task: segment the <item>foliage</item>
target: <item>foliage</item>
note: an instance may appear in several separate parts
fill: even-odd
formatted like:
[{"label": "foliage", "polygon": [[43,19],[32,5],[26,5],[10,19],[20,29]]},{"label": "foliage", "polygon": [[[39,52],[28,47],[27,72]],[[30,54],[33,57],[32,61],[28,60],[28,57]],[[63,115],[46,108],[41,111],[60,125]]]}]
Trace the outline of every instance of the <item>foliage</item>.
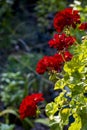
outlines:
[{"label": "foliage", "polygon": [[43,27],[47,27],[50,26],[50,21],[48,20],[53,18],[53,14],[57,12],[57,11],[62,9],[65,8],[68,2],[66,0],[65,2],[62,0],[61,1],[55,0],[49,0],[51,1],[47,0],[41,0],[37,1],[37,6],[35,8],[36,13],[38,17],[38,25],[43,28]]},{"label": "foliage", "polygon": [[4,105],[7,105],[5,106],[10,105],[12,106],[13,104],[15,106],[19,104],[21,100],[25,95],[24,96],[25,93],[23,89],[25,88],[23,87],[26,87],[27,82],[25,78],[26,77],[21,76],[21,73],[19,72],[15,73],[10,72],[6,73],[3,73],[2,76],[1,80],[2,84],[1,82],[1,87],[0,87],[2,91],[1,92],[1,99],[4,103]]},{"label": "foliage", "polygon": [[[87,85],[87,79],[86,77],[87,69],[86,65],[87,67],[87,41],[84,41],[81,45],[77,46],[74,51],[74,56],[71,61],[65,63],[64,68],[62,72],[63,76],[63,78],[58,80],[55,84],[54,90],[55,89],[62,89],[62,93],[57,97],[55,98],[54,102],[51,103],[46,106],[46,110],[47,114],[50,118],[52,120],[54,120],[57,124],[57,120],[55,121],[55,117],[57,116],[56,112],[58,112],[58,118],[60,119],[59,123],[61,123],[61,126],[67,125],[69,121],[69,117],[71,114],[75,118],[75,122],[71,124],[71,125],[69,129],[70,130],[74,128],[75,129],[81,130],[80,129],[83,125],[83,120],[86,121],[87,117],[85,115],[83,119],[82,115],[87,113],[86,107],[87,109],[87,101],[86,97],[87,89],[86,91]],[[68,88],[68,92],[65,87],[66,85]],[[79,122],[79,125],[78,123],[76,122]],[[55,107],[53,106],[56,105]],[[78,126],[76,125],[78,124]],[[61,127],[60,129],[62,129]],[[83,128],[81,129],[83,130]]]},{"label": "foliage", "polygon": [[[86,130],[87,128],[87,122],[86,124],[87,119],[87,34],[84,33],[86,36],[84,36],[80,42],[80,44],[79,45],[77,40],[71,47],[71,50],[69,46],[68,48],[67,45],[68,43],[68,47],[70,42],[63,37],[61,36],[65,34],[71,37],[72,33],[72,27],[73,29],[73,30],[78,32],[78,30],[87,31],[87,27],[83,28],[80,30],[79,26],[81,25],[80,17],[77,10],[73,10],[72,8],[67,8],[57,13],[54,19],[54,26],[57,31],[58,34],[55,34],[53,39],[50,42],[51,47],[52,47],[56,48],[57,52],[56,54],[58,54],[63,57],[63,60],[61,65],[61,60],[59,61],[52,57],[54,61],[53,62],[50,58],[44,57],[38,62],[37,69],[35,70],[42,69],[41,67],[46,67],[45,71],[43,72],[48,72],[50,76],[50,80],[54,81],[55,85],[54,86],[54,90],[60,90],[61,88],[62,92],[55,98],[54,97],[54,101],[47,104],[46,107],[46,113],[50,120],[50,125],[52,130],[54,129],[54,130],[58,129],[59,130],[63,130],[65,125],[66,126],[69,125],[68,128],[68,130],[76,129],[81,130]],[[64,56],[64,54],[66,51],[67,50],[71,51],[73,53],[73,57],[67,61]],[[74,120],[71,124],[70,122],[70,117],[71,115]],[[70,56],[69,52],[67,56],[67,57]],[[41,71],[37,71],[40,74],[44,74],[39,72]],[[61,67],[57,65],[60,63]],[[49,61],[50,59],[50,63],[49,65]],[[74,32],[73,35],[75,35]],[[62,48],[60,47],[63,46]],[[62,22],[63,20],[63,24]]]},{"label": "foliage", "polygon": [[0,47],[4,47],[8,46],[9,47],[11,39],[12,29],[12,21],[11,23],[12,19],[12,11],[11,7],[14,1],[10,1],[10,0],[9,1],[5,0],[1,0],[0,3],[0,20],[1,18],[0,23],[0,42],[3,44],[0,44]]},{"label": "foliage", "polygon": [[[56,130],[56,129],[63,130],[64,126],[68,125],[69,123],[69,118],[71,115],[74,119],[74,120],[70,125],[68,129],[69,130],[73,130],[71,129],[77,130],[75,129],[82,130],[86,130],[87,128],[87,122],[86,124],[87,116],[87,36],[83,39],[81,44],[78,44],[78,41],[76,46],[73,45],[71,51],[72,49],[73,57],[69,62],[65,61],[63,69],[60,73],[56,72],[55,71],[55,75],[51,75],[51,72],[50,75],[50,80],[52,79],[53,82],[53,79],[55,83],[54,87],[54,91],[55,90],[61,89],[63,91],[53,100],[55,101],[48,104],[47,103],[46,110],[47,116],[49,117],[52,128]],[[54,77],[52,78],[52,76],[56,76]],[[70,34],[72,34],[71,31]],[[61,77],[59,76],[62,75]],[[83,116],[84,115],[86,116]]]},{"label": "foliage", "polygon": [[[80,11],[81,21],[82,22],[86,22],[87,16],[87,2],[86,1],[78,0],[74,0],[73,3],[70,3],[69,6],[74,8],[75,9],[79,10]],[[72,29],[71,31],[74,36],[76,36],[76,37],[78,40],[79,43],[81,41],[81,37],[85,35],[84,31],[82,31],[82,32],[76,29],[74,30]]]},{"label": "foliage", "polygon": [[[36,92],[40,92],[45,91],[50,84],[50,83],[46,78],[47,76],[45,75],[46,77],[39,76],[34,70],[35,70],[35,65],[38,60],[39,59],[40,59],[42,55],[38,54],[37,53],[37,58],[36,56],[35,58],[36,54],[30,54],[26,53],[20,54],[19,53],[15,55],[10,55],[8,59],[8,63],[6,67],[6,69],[0,76],[1,76],[0,83],[0,92],[1,90],[0,98],[2,103],[4,103],[0,112],[0,117],[3,117],[5,119],[5,123],[8,124],[7,121],[7,119],[9,123],[10,122],[9,115],[14,115],[19,121],[20,119],[18,109],[19,105],[24,97],[28,95],[29,94]],[[32,119],[24,119],[26,120],[22,121],[23,126],[26,130],[32,127],[33,127],[34,123],[33,123]],[[34,59],[34,63],[33,61]],[[41,82],[38,82],[39,81]]]},{"label": "foliage", "polygon": [[14,125],[1,124],[0,126],[0,130],[14,130]]},{"label": "foliage", "polygon": [[[63,126],[69,125],[70,121],[70,117],[74,118],[74,120],[70,125],[69,130],[77,129],[80,130],[86,130],[87,128],[86,122],[87,120],[87,64],[87,36],[84,36],[85,40],[82,40],[82,44],[81,42],[81,38],[85,35],[84,31],[78,31],[76,27],[76,29],[71,29],[69,30],[72,35],[77,37],[78,41],[79,44],[76,46],[72,46],[72,48],[69,48],[73,55],[74,55],[71,61],[65,62],[63,69],[61,73],[57,73],[54,71],[51,73],[49,73],[50,77],[49,79],[54,83],[55,83],[54,89],[57,91],[61,89],[62,91],[59,96],[55,98],[53,102],[47,104],[46,109],[47,116],[48,116],[50,120],[46,119],[38,119],[34,121],[39,122],[47,125],[51,127],[52,130],[63,130]],[[48,85],[52,84],[48,79],[47,81],[48,76],[46,75],[42,76],[38,75],[35,71],[35,65],[38,60],[42,57],[42,54],[35,54],[37,53],[31,54],[19,52],[21,53],[13,53],[15,54],[9,56],[8,61],[8,65],[6,65],[6,69],[0,76],[0,90],[1,94],[0,96],[1,100],[4,105],[3,109],[6,109],[1,111],[0,112],[0,117],[4,118],[6,124],[0,124],[0,130],[12,130],[14,129],[14,125],[9,125],[9,115],[11,114],[15,116],[18,120],[19,121],[20,119],[18,111],[18,107],[23,98],[27,95],[33,92],[45,92],[45,89],[49,88],[48,87]],[[0,1],[0,16],[1,20],[0,25],[0,36],[1,42],[0,47],[4,48],[8,48],[11,44],[17,44],[17,42],[21,43],[22,47],[25,51],[30,52],[38,46],[33,44],[37,44],[38,40],[38,34],[40,33],[38,28],[35,23],[30,23],[29,21],[25,21],[28,20],[29,13],[27,16],[26,10],[23,14],[23,18],[22,16],[20,21],[19,15],[17,15],[13,17],[12,6],[14,2],[14,0],[4,0]],[[46,0],[42,0],[37,2],[37,4],[36,8],[35,8],[41,31],[43,32],[44,27],[47,27],[51,21],[50,18],[52,19],[54,14],[58,11],[66,7],[67,3],[62,0],[61,1],[51,0],[50,2]],[[81,21],[85,21],[86,20],[86,16],[87,10],[85,5],[84,7],[84,2],[80,5],[76,5],[75,1],[73,5],[73,6],[81,11]],[[35,118],[28,118],[23,121],[22,120],[23,127],[27,130],[29,130],[29,128],[33,127],[33,123],[35,123],[31,120]],[[47,38],[44,36],[43,37],[44,40],[41,41],[41,36],[39,42],[43,42],[47,39],[48,39],[49,39],[47,34]],[[42,47],[42,44],[39,45]],[[67,34],[68,30],[66,30]]]},{"label": "foliage", "polygon": [[[11,49],[16,49],[14,48],[17,47],[17,50],[20,48],[21,48],[26,51],[29,51],[29,48],[27,44],[35,44],[38,39],[37,34],[35,33],[39,32],[35,30],[38,30],[34,28],[37,28],[35,22],[36,21],[32,22],[34,20],[29,19],[29,18],[31,14],[30,15],[27,9],[26,10],[27,6],[25,9],[26,1],[24,0],[20,1],[20,0],[16,3],[16,0],[1,0],[0,3],[0,20],[1,18],[0,23],[0,44],[1,42],[0,47],[2,49],[10,49],[12,48],[10,47],[15,47]],[[34,42],[33,38],[34,36],[36,40]],[[34,18],[35,17],[34,15],[32,19]],[[17,44],[18,46],[16,46]],[[12,50],[8,50],[10,51]],[[19,46],[19,48],[18,47]]]}]

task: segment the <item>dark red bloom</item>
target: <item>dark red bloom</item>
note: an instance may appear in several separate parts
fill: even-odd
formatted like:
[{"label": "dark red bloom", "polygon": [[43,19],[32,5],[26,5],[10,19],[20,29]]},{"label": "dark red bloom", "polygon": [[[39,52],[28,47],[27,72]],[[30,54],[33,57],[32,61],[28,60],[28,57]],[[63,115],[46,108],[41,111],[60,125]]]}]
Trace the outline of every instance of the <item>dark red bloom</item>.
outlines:
[{"label": "dark red bloom", "polygon": [[58,50],[62,50],[67,48],[72,45],[75,41],[75,38],[71,36],[67,36],[67,35],[63,33],[64,34],[55,34],[53,39],[48,42],[48,43],[50,46],[51,47],[57,48]]},{"label": "dark red bloom", "polygon": [[60,71],[61,69],[61,67],[64,61],[62,55],[57,53],[53,56],[51,56],[51,57],[50,61],[51,59],[50,63],[51,63],[49,67],[51,69],[49,70],[53,70]]},{"label": "dark red bloom", "polygon": [[45,56],[40,60],[39,61],[36,68],[36,72],[40,74],[44,74],[44,73],[47,69],[47,68],[49,65],[50,60],[48,56]]},{"label": "dark red bloom", "polygon": [[44,74],[44,73],[46,70],[46,66],[44,66],[44,60],[42,59],[40,60],[39,60],[36,68],[36,72],[40,74]]},{"label": "dark red bloom", "polygon": [[87,30],[87,23],[81,23],[81,25],[79,27],[80,30]]},{"label": "dark red bloom", "polygon": [[72,59],[73,55],[68,51],[64,52],[64,57],[65,61],[68,61]]},{"label": "dark red bloom", "polygon": [[56,54],[53,56],[44,56],[38,63],[36,69],[37,73],[42,74],[43,74],[47,71],[51,71],[54,70],[58,71],[60,69],[61,65],[64,61],[61,55],[62,54]]},{"label": "dark red bloom", "polygon": [[31,95],[30,95],[32,99],[32,101],[33,99],[36,104],[39,103],[39,102],[44,100],[43,95],[42,93],[35,93]]},{"label": "dark red bloom", "polygon": [[39,102],[44,100],[42,93],[37,93],[27,96],[23,99],[21,104],[20,105],[19,111],[20,115],[20,118],[23,119],[27,117],[31,117],[36,115],[37,106],[37,102],[38,104]]},{"label": "dark red bloom", "polygon": [[71,27],[75,28],[76,26],[76,24],[80,23],[80,16],[78,11],[77,10],[73,10],[73,8],[67,8],[57,13],[54,18],[54,23],[53,23],[55,28],[58,32],[62,32],[65,27],[73,26]]}]

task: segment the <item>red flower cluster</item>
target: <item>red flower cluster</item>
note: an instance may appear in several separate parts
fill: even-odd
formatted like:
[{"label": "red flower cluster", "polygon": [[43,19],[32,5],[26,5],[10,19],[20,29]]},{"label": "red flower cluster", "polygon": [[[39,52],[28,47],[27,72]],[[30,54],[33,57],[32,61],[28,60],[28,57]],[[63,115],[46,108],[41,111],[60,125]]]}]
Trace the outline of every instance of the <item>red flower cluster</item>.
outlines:
[{"label": "red flower cluster", "polygon": [[27,96],[23,99],[21,104],[20,105],[19,111],[20,115],[20,118],[23,119],[29,116],[31,117],[36,115],[37,105],[39,102],[44,100],[42,93],[37,93]]},{"label": "red flower cluster", "polygon": [[72,26],[74,29],[76,26],[76,24],[80,23],[80,16],[78,11],[76,10],[71,9],[73,8],[67,8],[63,10],[59,12],[58,12],[54,18],[54,25],[55,29],[59,32],[63,31],[64,27],[67,27]]},{"label": "red flower cluster", "polygon": [[61,71],[62,66],[64,62],[69,60],[73,57],[72,56],[68,51],[66,53],[65,51],[63,55],[59,54],[58,53],[52,56],[44,56],[38,63],[36,69],[37,73],[42,74],[43,74],[47,71],[57,70],[55,71],[58,71],[56,72]]},{"label": "red flower cluster", "polygon": [[53,39],[48,42],[48,43],[50,46],[51,47],[57,48],[59,50],[63,50],[64,48],[68,48],[70,46],[74,43],[76,39],[75,38],[71,36],[67,36],[63,33],[64,34],[55,34]]},{"label": "red flower cluster", "polygon": [[[48,43],[50,47],[56,48],[56,49],[60,52],[52,56],[44,56],[38,63],[36,69],[37,73],[42,74],[43,74],[47,71],[51,71],[54,70],[58,72],[60,72],[61,71],[65,61],[68,61],[72,59],[72,53],[71,55],[69,51],[67,51],[70,46],[74,44],[73,43],[76,41],[75,37],[71,36],[67,36],[66,34],[62,33],[60,34],[55,34],[53,38],[54,39],[51,39]],[[80,16],[78,11],[76,10],[71,9],[73,8],[67,8],[57,13],[54,19],[54,26],[58,32],[62,32],[65,27],[69,28],[69,26],[72,26],[74,29],[76,26],[76,24],[80,24]]]},{"label": "red flower cluster", "polygon": [[53,70],[57,70],[60,69],[60,65],[63,63],[63,59],[61,55],[60,54],[56,54],[53,56],[44,56],[38,63],[36,69],[37,73],[41,74],[45,74],[43,73],[47,71],[49,70],[49,71]]},{"label": "red flower cluster", "polygon": [[81,23],[81,25],[79,27],[80,30],[87,30],[87,23]]}]

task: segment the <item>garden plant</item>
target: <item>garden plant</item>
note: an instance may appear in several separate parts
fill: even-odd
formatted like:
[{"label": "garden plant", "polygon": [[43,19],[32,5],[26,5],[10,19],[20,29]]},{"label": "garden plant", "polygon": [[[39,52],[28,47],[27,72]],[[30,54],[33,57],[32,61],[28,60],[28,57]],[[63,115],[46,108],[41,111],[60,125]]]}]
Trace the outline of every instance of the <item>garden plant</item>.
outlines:
[{"label": "garden plant", "polygon": [[[54,90],[58,91],[60,88],[62,92],[54,99],[54,101],[47,104],[45,110],[46,114],[49,118],[49,125],[52,130],[63,130],[64,126],[68,126],[68,130],[86,130],[87,128],[87,38],[86,33],[87,27],[87,23],[82,23],[81,20],[79,11],[72,8],[67,8],[55,14],[54,21],[53,23],[56,30],[57,31],[53,38],[48,42],[49,46],[56,49],[56,53],[52,56],[44,56],[38,63],[36,69],[37,73],[42,74],[46,72],[49,74],[49,80],[51,80],[54,84]],[[23,119],[27,117],[35,117],[38,115],[39,111],[38,103],[44,100],[43,95],[40,93],[36,93],[25,97],[22,102],[20,106],[19,111],[21,119]],[[85,31],[85,36],[82,36],[80,41],[78,44],[78,41],[74,34],[72,36],[72,30]],[[74,121],[70,122],[70,118],[74,119],[72,120]]]},{"label": "garden plant", "polygon": [[[87,16],[87,1],[73,0],[75,1],[70,0],[64,1],[50,0],[50,4],[48,0],[37,0],[39,1],[31,0],[0,0],[0,16],[1,20],[0,25],[0,37],[1,41],[0,48],[0,57],[1,61],[0,68],[1,71],[0,76],[0,130],[41,130],[43,129],[48,130],[87,130],[87,24],[86,20]],[[48,40],[48,44],[46,43]]]}]

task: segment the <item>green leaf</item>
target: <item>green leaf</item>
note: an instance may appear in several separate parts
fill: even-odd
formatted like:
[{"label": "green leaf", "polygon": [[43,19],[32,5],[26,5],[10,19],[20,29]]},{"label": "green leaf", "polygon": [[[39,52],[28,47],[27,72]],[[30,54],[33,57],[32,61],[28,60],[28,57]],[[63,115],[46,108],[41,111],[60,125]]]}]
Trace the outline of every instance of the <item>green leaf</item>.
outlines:
[{"label": "green leaf", "polygon": [[59,125],[61,124],[56,123],[51,126],[51,130],[63,130],[61,126]]},{"label": "green leaf", "polygon": [[66,103],[67,98],[65,97],[64,96],[66,92],[66,90],[63,90],[63,92],[61,92],[59,96],[57,96],[54,100],[58,107],[58,109],[62,107],[64,103],[65,101]]},{"label": "green leaf", "polygon": [[72,71],[72,70],[69,66],[67,62],[64,66],[64,71],[68,73],[70,75]]},{"label": "green leaf", "polygon": [[83,118],[85,119],[82,119],[82,126],[81,130],[87,130],[87,119]]},{"label": "green leaf", "polygon": [[[75,121],[70,125],[69,130],[81,130],[82,124],[81,123],[81,119],[79,115],[75,114],[73,115],[75,119]],[[85,128],[85,130],[86,130],[86,129]]]},{"label": "green leaf", "polygon": [[65,81],[64,83],[64,79],[62,79],[58,80],[55,84],[54,88],[55,90],[58,89],[63,89],[65,87],[66,83]]},{"label": "green leaf", "polygon": [[36,119],[35,122],[37,123],[41,123],[45,125],[49,126],[49,119],[47,118],[43,118],[45,119]]},{"label": "green leaf", "polygon": [[[81,116],[81,121],[82,125],[81,130],[87,130],[87,110],[86,113],[82,112],[80,116]],[[86,108],[87,108],[87,107],[86,106]]]},{"label": "green leaf", "polygon": [[50,73],[50,75],[49,80],[55,83],[58,79],[57,74],[56,72],[52,72],[54,73]]},{"label": "green leaf", "polygon": [[69,108],[65,108],[60,111],[61,119],[62,120],[64,125],[68,125],[69,121],[69,115],[70,111]]},{"label": "green leaf", "polygon": [[2,124],[0,126],[0,130],[14,130],[14,125]]},{"label": "green leaf", "polygon": [[9,113],[14,115],[18,117],[19,119],[19,116],[15,110],[9,108],[9,109],[4,110],[0,112],[0,116],[2,116]]},{"label": "green leaf", "polygon": [[46,113],[52,121],[54,114],[58,111],[58,107],[56,103],[52,102],[46,105]]},{"label": "green leaf", "polygon": [[60,115],[59,116],[55,116],[53,121],[52,119],[50,122],[50,124],[51,130],[63,130],[63,127]]}]

